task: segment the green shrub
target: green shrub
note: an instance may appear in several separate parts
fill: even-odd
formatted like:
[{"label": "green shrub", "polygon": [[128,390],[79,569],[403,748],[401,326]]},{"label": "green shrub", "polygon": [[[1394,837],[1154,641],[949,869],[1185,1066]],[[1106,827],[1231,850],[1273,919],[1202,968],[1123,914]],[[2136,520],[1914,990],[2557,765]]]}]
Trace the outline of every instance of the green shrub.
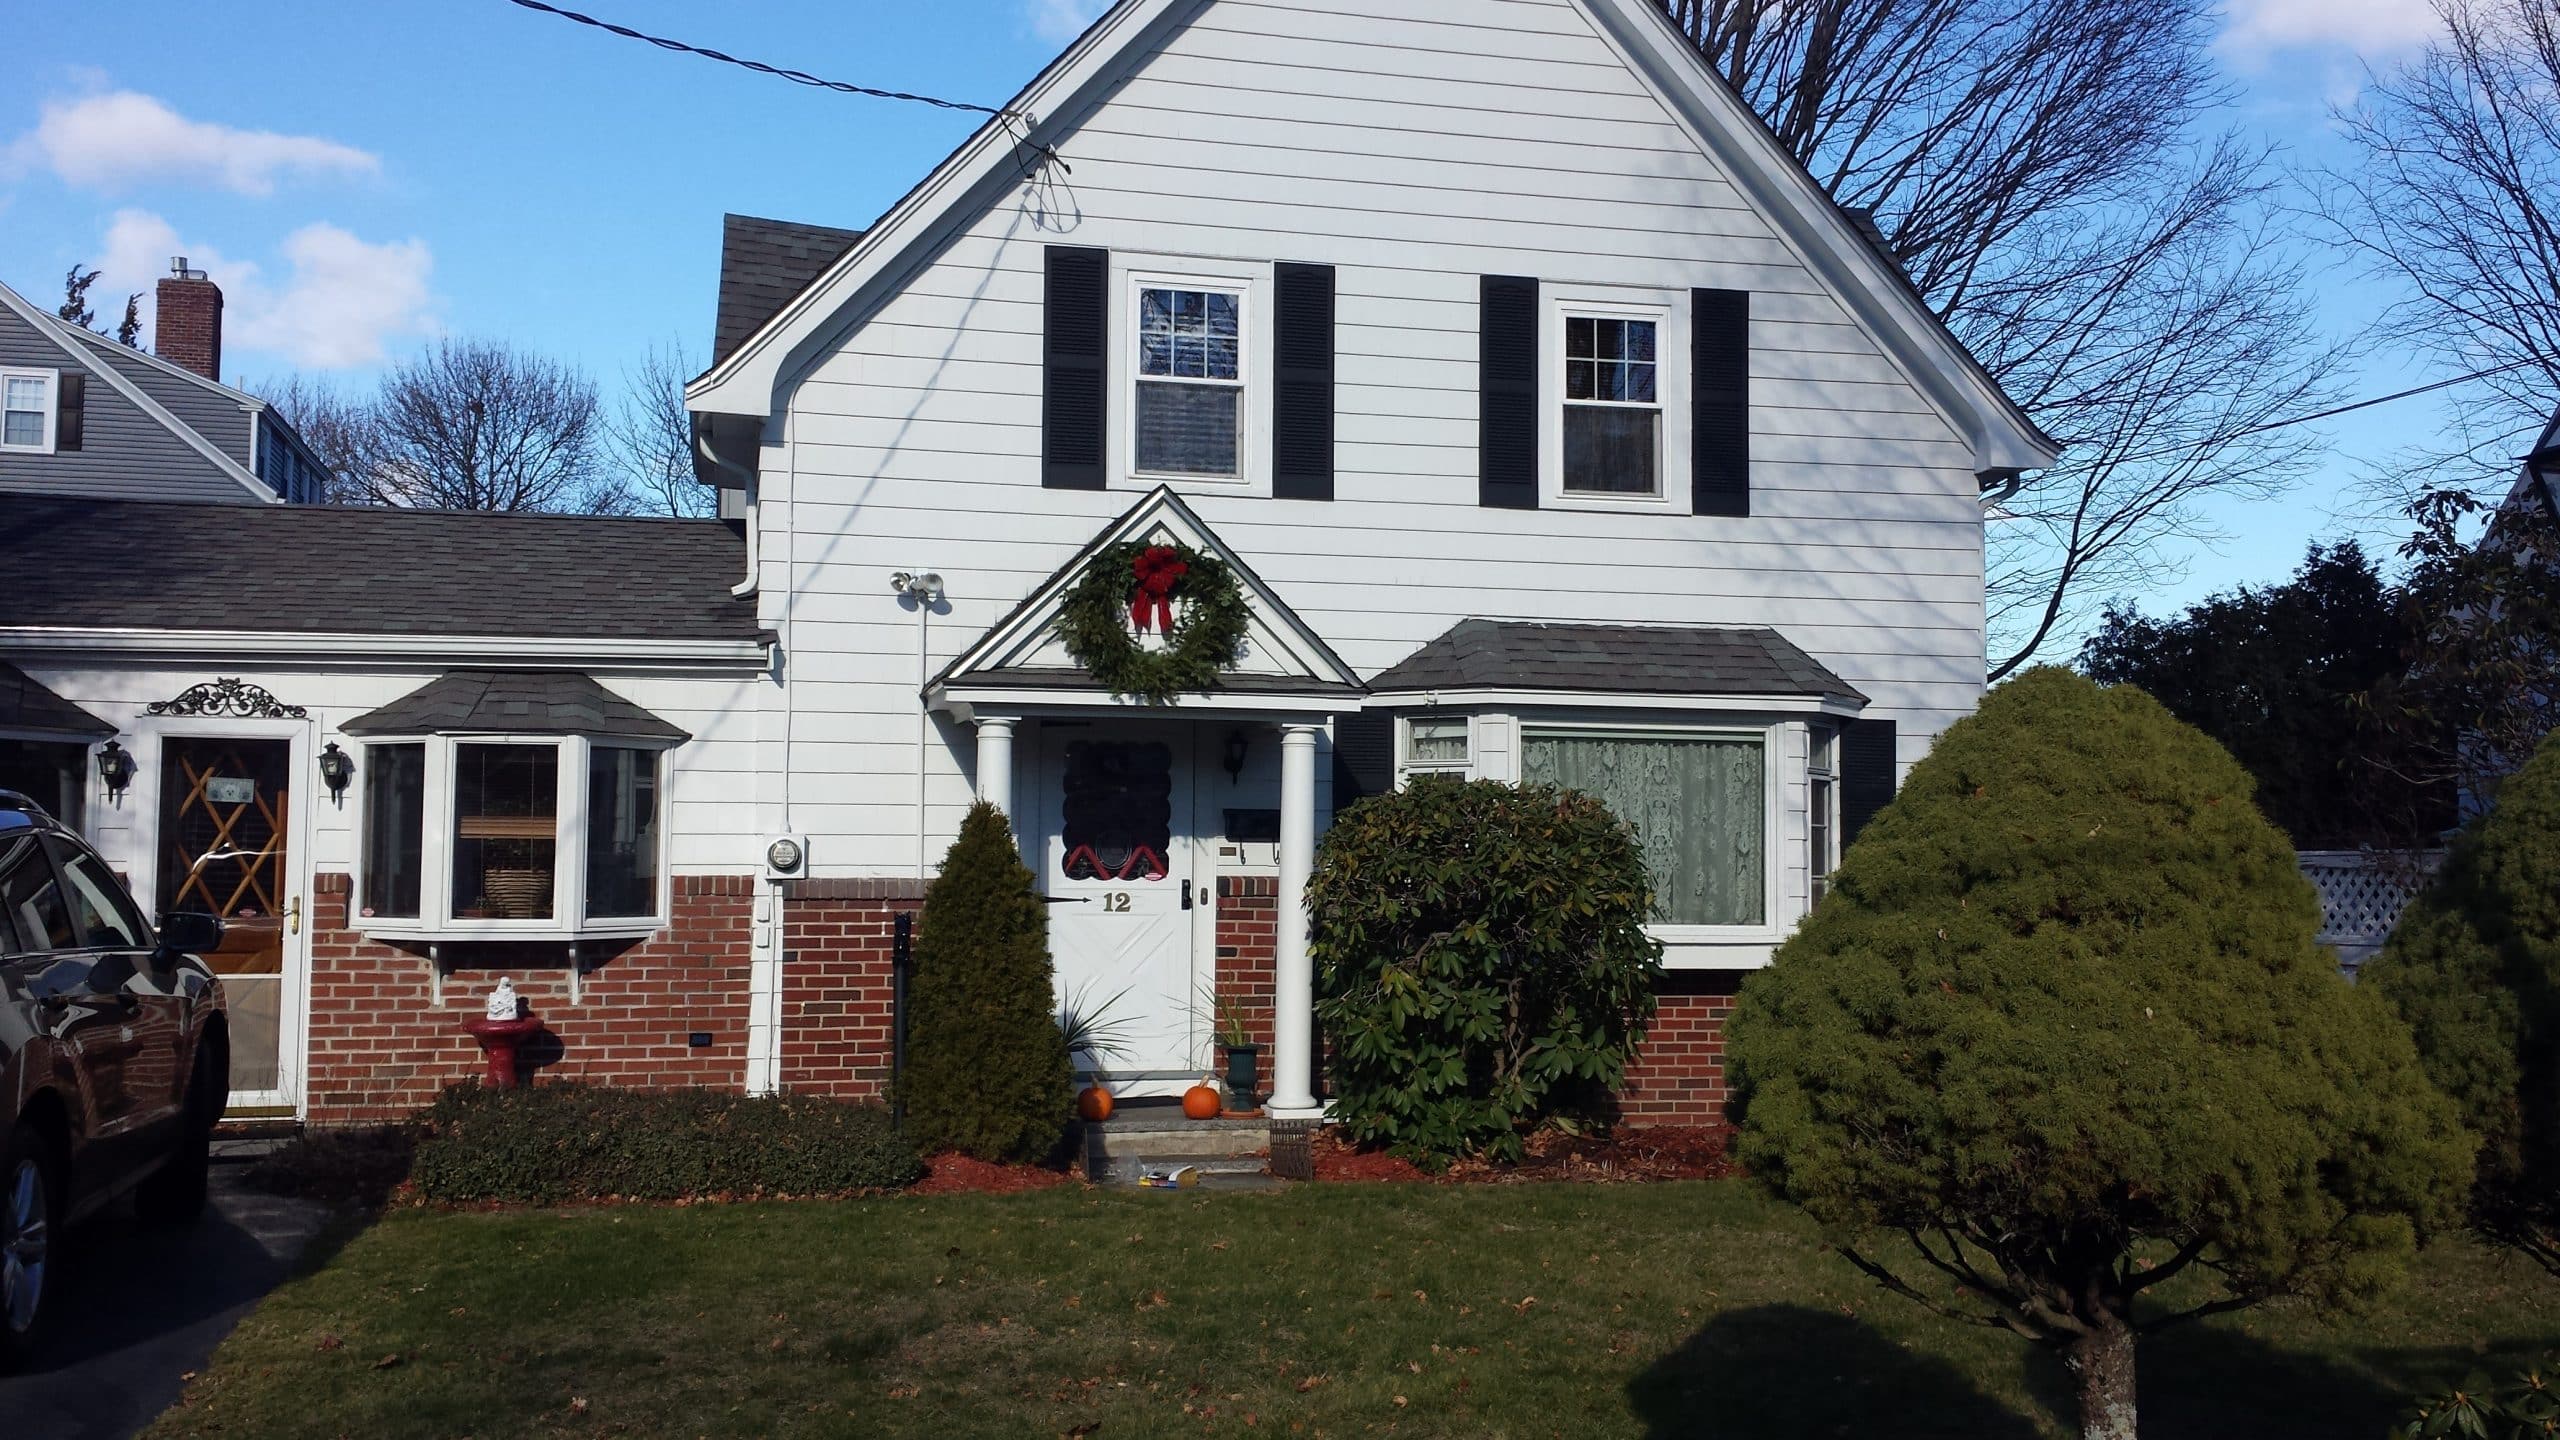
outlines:
[{"label": "green shrub", "polygon": [[902,1187],[920,1178],[924,1170],[912,1146],[895,1134],[884,1107],[803,1096],[752,1097],[695,1089],[645,1090],[561,1083],[496,1092],[467,1083],[449,1088],[421,1117],[422,1136],[410,1171],[422,1197],[433,1201],[547,1204],[606,1198],[663,1200],[716,1196],[813,1196]]},{"label": "green shrub", "polygon": [[2560,1434],[2560,1356],[2552,1357],[2539,1366],[2501,1381],[2474,1370],[2459,1385],[2420,1398],[2401,1427],[2390,1432],[2390,1440],[2519,1440]]},{"label": "green shrub", "polygon": [[2321,910],[2286,837],[2251,804],[2251,780],[2222,748],[2142,694],[2045,667],[2003,685],[1944,735],[1852,847],[1832,894],[1743,988],[1726,1034],[1744,1167],[1837,1231],[1843,1256],[1886,1287],[1944,1313],[2012,1328],[2062,1353],[2077,1382],[2088,1435],[2132,1435],[2135,1336],[2198,1313],[2166,1310],[2154,1286],[2179,1275],[2211,1281],[2180,1298],[2223,1309],[2282,1295],[2358,1304],[2396,1282],[2424,1229],[2452,1215],[2469,1174],[2470,1146],[2381,996],[2348,984],[2317,939]]},{"label": "green shrub", "polygon": [[2523,769],[2500,784],[2496,807],[2459,838],[2436,883],[2409,907],[2382,953],[2364,968],[2363,981],[2393,1001],[2411,1025],[2429,1074],[2460,1106],[2466,1123],[2484,1142],[2470,1209],[2475,1228],[2560,1275],[2560,732],[2554,732]]},{"label": "green shrub", "polygon": [[1653,1013],[1661,947],[1644,929],[1652,888],[1637,841],[1599,800],[1553,787],[1427,777],[1346,809],[1321,843],[1307,893],[1320,1020],[1332,1042],[1333,1111],[1352,1137],[1432,1165],[1470,1154],[1518,1159],[1524,1133],[1546,1119],[1601,1115]]},{"label": "green shrub", "polygon": [[901,1091],[909,1131],[927,1148],[951,1148],[981,1159],[1026,1162],[1045,1160],[1059,1148],[1072,1113],[1070,1056],[1054,1015],[1054,979],[1047,941],[1047,915],[1001,811],[981,801],[970,810],[923,904],[913,957],[907,1065]]}]

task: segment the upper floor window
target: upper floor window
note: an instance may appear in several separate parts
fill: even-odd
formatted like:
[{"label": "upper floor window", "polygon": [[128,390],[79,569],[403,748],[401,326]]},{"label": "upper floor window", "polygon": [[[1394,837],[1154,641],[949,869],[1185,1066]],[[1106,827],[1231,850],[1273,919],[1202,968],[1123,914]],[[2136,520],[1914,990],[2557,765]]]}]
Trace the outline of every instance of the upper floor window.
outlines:
[{"label": "upper floor window", "polygon": [[1546,291],[1540,343],[1545,347],[1542,490],[1546,499],[1575,508],[1670,504],[1675,490],[1685,499],[1688,482],[1671,483],[1670,477],[1686,475],[1688,450],[1687,323],[1684,298],[1671,293],[1616,287],[1554,287]]},{"label": "upper floor window", "polygon": [[0,448],[50,453],[54,447],[54,430],[56,373],[50,370],[0,370]]},{"label": "upper floor window", "polygon": [[1134,470],[1140,473],[1233,479],[1240,474],[1242,399],[1246,379],[1243,340],[1244,295],[1238,290],[1141,285],[1137,288]]}]

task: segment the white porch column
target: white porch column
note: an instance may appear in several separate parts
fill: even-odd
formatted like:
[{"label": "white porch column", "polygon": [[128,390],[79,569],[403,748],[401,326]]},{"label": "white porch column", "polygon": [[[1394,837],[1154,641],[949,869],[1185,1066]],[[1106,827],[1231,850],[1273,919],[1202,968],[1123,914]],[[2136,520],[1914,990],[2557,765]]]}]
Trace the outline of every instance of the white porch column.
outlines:
[{"label": "white porch column", "polygon": [[1015,721],[1010,718],[981,718],[976,721],[977,798],[996,807],[1010,818],[1012,810],[1013,749]]},{"label": "white porch column", "polygon": [[1274,1090],[1266,1106],[1275,1119],[1314,1119],[1323,1113],[1312,1089],[1311,1059],[1314,1026],[1312,966],[1308,954],[1308,921],[1305,890],[1312,868],[1314,841],[1315,762],[1319,726],[1292,723],[1281,728],[1281,795],[1275,950]]}]

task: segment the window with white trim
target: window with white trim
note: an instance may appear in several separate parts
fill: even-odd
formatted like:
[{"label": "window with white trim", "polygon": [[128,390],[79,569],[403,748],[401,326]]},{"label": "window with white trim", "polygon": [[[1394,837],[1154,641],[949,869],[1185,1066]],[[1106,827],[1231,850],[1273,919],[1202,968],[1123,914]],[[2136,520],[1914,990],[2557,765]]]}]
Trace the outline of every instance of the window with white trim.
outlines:
[{"label": "window with white trim", "polygon": [[1836,732],[1817,728],[1812,735],[1808,774],[1808,866],[1810,903],[1818,905],[1828,892],[1837,862],[1837,841]]},{"label": "window with white trim", "polygon": [[1471,720],[1465,715],[1413,716],[1402,721],[1401,772],[1406,779],[1419,774],[1448,774],[1462,777],[1470,772],[1472,757]]},{"label": "window with white trim", "polygon": [[1568,508],[1661,507],[1688,493],[1684,479],[1690,454],[1686,300],[1669,292],[1617,287],[1550,287],[1543,295],[1542,340],[1544,355],[1541,492],[1545,500]]},{"label": "window with white trim", "polygon": [[1522,779],[1588,793],[1608,806],[1639,838],[1656,891],[1652,921],[1659,926],[1763,929],[1769,924],[1773,819],[1769,782],[1769,737],[1765,730],[1733,732],[1530,728],[1522,736]]},{"label": "window with white trim", "polygon": [[363,805],[359,925],[374,930],[509,936],[644,932],[667,923],[662,794],[665,747],[603,737],[473,736],[380,740],[362,746]]},{"label": "window with white trim", "polygon": [[59,383],[57,370],[9,369],[0,371],[0,449],[52,453],[55,442],[56,391]]},{"label": "window with white trim", "polygon": [[1247,289],[1234,283],[1176,281],[1142,277],[1133,285],[1131,469],[1140,476],[1235,480],[1245,477],[1247,387],[1251,378],[1246,325]]}]

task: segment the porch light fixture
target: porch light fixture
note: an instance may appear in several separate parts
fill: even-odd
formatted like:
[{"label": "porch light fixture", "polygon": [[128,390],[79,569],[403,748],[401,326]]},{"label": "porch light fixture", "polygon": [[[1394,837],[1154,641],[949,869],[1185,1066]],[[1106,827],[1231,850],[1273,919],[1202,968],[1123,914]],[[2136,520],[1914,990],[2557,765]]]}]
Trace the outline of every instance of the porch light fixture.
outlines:
[{"label": "porch light fixture", "polygon": [[101,747],[96,757],[97,772],[112,801],[120,800],[133,778],[137,768],[134,759],[116,740],[110,739]]},{"label": "porch light fixture", "polygon": [[1230,731],[1224,742],[1223,757],[1223,767],[1230,776],[1232,783],[1239,783],[1249,752],[1249,739],[1243,730]]},{"label": "porch light fixture", "polygon": [[890,581],[893,590],[921,603],[929,603],[941,599],[944,593],[944,579],[936,572],[915,573],[902,571],[892,574]]},{"label": "porch light fixture", "polygon": [[319,774],[337,804],[343,806],[345,792],[355,772],[355,762],[335,741],[327,743],[317,762]]}]

